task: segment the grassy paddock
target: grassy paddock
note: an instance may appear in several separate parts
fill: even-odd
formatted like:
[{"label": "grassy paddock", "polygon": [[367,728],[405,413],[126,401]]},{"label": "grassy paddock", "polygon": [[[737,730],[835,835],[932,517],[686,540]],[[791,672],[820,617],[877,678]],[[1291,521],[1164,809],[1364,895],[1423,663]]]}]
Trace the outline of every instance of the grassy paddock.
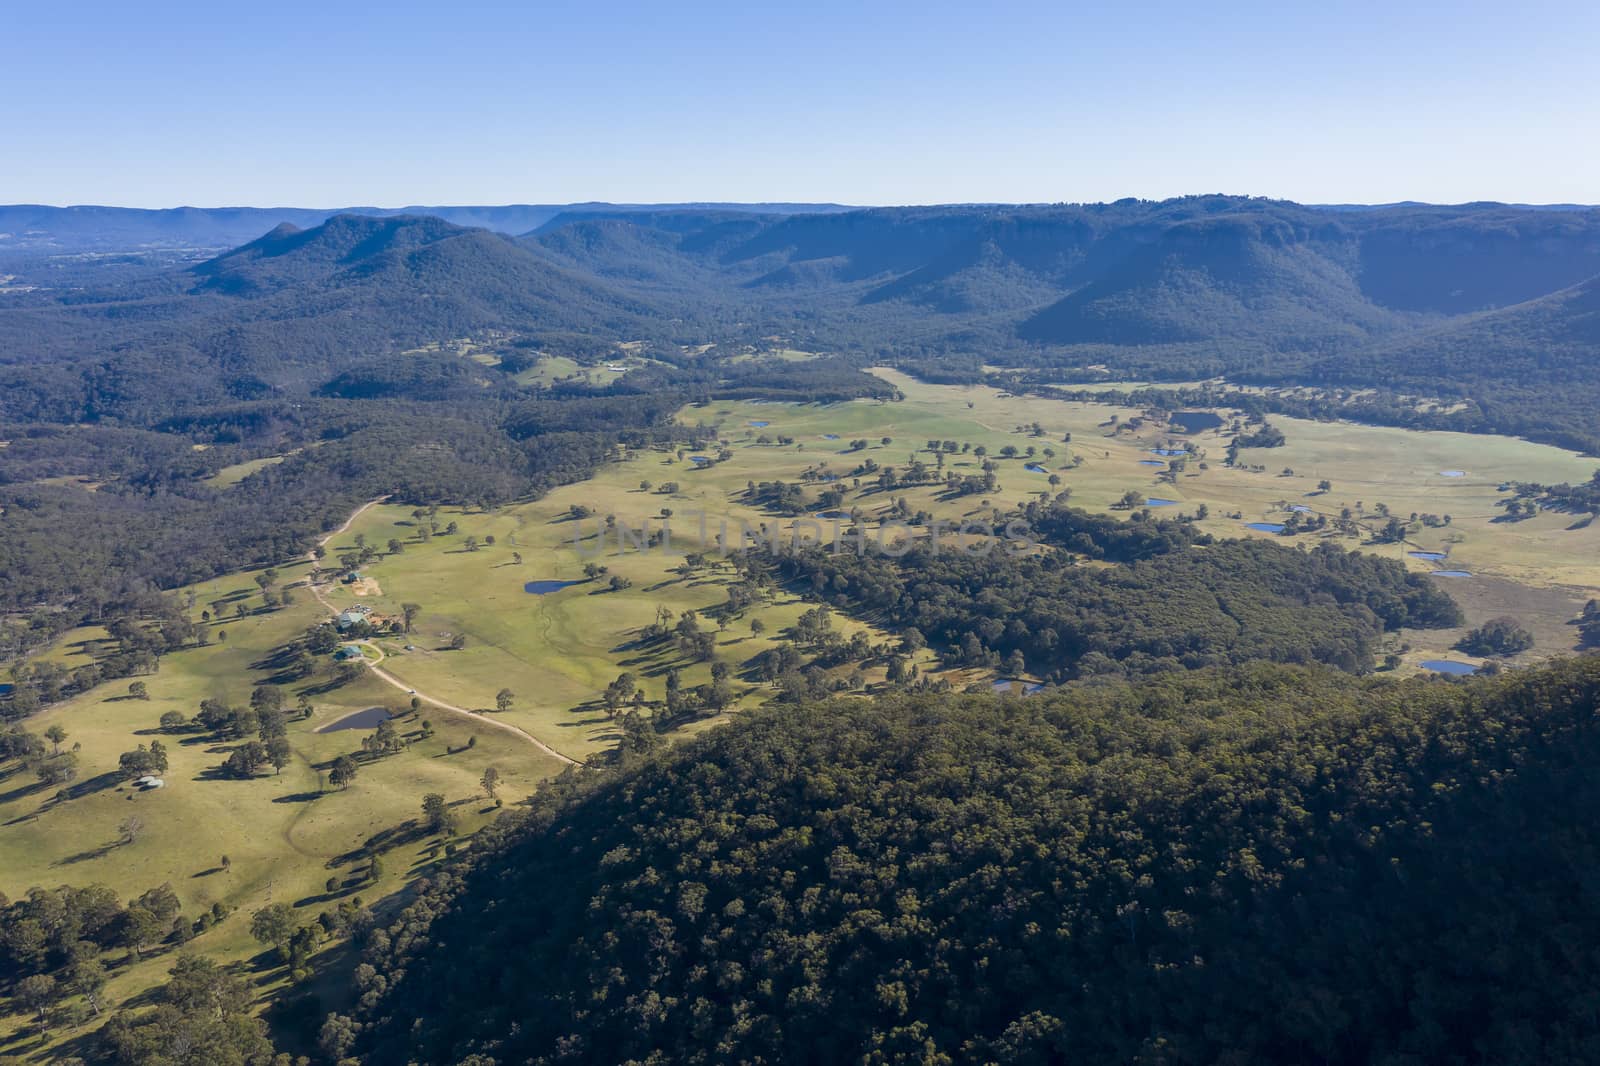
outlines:
[{"label": "grassy paddock", "polygon": [[[288,902],[303,910],[304,920],[354,894],[373,904],[430,867],[437,855],[431,842],[410,843],[384,855],[381,881],[359,885],[367,860],[349,857],[369,838],[418,814],[422,795],[436,790],[456,802],[474,797],[485,767],[500,770],[503,799],[514,803],[561,766],[523,741],[442,712],[426,713],[437,733],[397,755],[362,765],[356,782],[343,792],[326,786],[326,766],[339,754],[358,750],[363,731],[315,732],[346,714],[379,704],[402,708],[405,696],[368,676],[312,697],[315,714],[288,726],[294,759],[279,775],[268,770],[247,782],[215,774],[231,747],[197,733],[162,735],[157,720],[170,709],[191,716],[207,696],[246,704],[252,687],[271,673],[259,665],[278,646],[324,615],[307,592],[301,589],[295,606],[219,622],[228,639],[165,656],[157,673],[145,677],[149,699],[128,697],[128,679],[108,683],[30,718],[25,725],[37,734],[58,723],[68,732],[64,747],[79,746],[79,773],[60,798],[15,764],[0,765],[0,891],[14,898],[33,886],[108,884],[126,898],[170,881],[191,919],[218,901],[238,912],[194,941],[195,949],[222,960],[251,958],[261,949],[248,935],[249,913],[270,902]],[[170,753],[165,789],[139,793],[115,776],[120,753],[159,738]],[[165,978],[170,952],[125,965],[114,950],[110,1000],[123,1003]],[[196,586],[196,614],[213,599],[260,600],[247,573]],[[21,1061],[42,1061],[43,1048],[21,1055],[26,1018],[0,1018],[0,1057],[16,1053]],[[82,629],[65,635],[49,653],[69,665],[85,662],[84,643],[104,633]],[[465,833],[492,817],[482,801],[456,806]],[[144,826],[131,843],[123,843],[118,829],[131,815]],[[328,896],[325,884],[330,877],[350,878],[351,886]],[[398,722],[404,733],[417,734],[419,717]],[[296,568],[282,567],[285,583],[304,574]]]}]

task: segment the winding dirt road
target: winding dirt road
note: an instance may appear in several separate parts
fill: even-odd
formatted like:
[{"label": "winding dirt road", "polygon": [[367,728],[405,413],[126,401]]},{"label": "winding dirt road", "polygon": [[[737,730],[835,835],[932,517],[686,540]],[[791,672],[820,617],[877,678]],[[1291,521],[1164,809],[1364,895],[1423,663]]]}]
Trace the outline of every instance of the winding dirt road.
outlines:
[{"label": "winding dirt road", "polygon": [[[414,689],[408,684],[375,663],[368,663],[367,667],[373,675],[403,692],[439,709],[474,720],[486,726],[515,736],[531,744],[545,754],[567,765],[577,765],[576,761],[551,747],[541,740],[519,727],[471,710],[454,705]],[[330,541],[348,531],[353,523],[367,510],[387,500],[387,495],[368,502],[357,508],[339,528],[325,535],[316,546],[324,549]],[[316,599],[330,614],[337,615],[340,610],[324,596],[321,586],[308,580],[308,586]],[[314,550],[307,553],[307,558],[313,569],[320,565]]]}]

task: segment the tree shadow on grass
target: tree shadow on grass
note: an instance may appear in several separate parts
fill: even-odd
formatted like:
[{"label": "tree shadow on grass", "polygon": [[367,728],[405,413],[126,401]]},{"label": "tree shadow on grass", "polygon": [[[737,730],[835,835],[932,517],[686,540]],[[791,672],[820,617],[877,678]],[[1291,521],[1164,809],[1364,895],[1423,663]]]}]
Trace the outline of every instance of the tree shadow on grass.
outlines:
[{"label": "tree shadow on grass", "polygon": [[22,799],[46,790],[50,787],[46,782],[37,781],[30,784],[23,785],[4,793],[0,793],[0,806],[15,800]]},{"label": "tree shadow on grass", "polygon": [[91,849],[87,849],[53,862],[51,866],[68,866],[94,860],[103,857],[125,844],[124,840],[118,839]]},{"label": "tree shadow on grass", "polygon": [[303,791],[273,798],[272,803],[279,804],[309,803],[321,797],[325,794],[320,791]]},{"label": "tree shadow on grass", "polygon": [[413,819],[376,833],[369,837],[359,846],[328,860],[327,867],[335,870],[409,844],[424,839],[428,834],[427,827]]}]

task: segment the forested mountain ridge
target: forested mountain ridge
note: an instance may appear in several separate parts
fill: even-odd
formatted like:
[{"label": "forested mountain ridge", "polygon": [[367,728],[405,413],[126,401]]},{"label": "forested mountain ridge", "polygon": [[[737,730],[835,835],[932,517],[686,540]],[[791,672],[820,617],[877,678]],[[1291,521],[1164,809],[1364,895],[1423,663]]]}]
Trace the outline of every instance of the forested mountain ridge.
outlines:
[{"label": "forested mountain ridge", "polygon": [[1436,207],[1406,205],[1333,211],[1276,201],[1229,197],[1190,197],[1156,203],[896,208],[789,217],[733,216],[679,212],[560,215],[523,241],[565,253],[564,265],[581,270],[587,253],[609,279],[641,278],[644,292],[665,276],[714,319],[757,318],[798,346],[843,351],[947,379],[950,359],[961,363],[969,380],[983,363],[1055,372],[1060,380],[1186,380],[1223,375],[1247,383],[1378,388],[1398,412],[1419,396],[1465,405],[1434,420],[1452,428],[1513,433],[1590,450],[1600,448],[1600,394],[1590,370],[1600,359],[1592,307],[1595,278],[1600,278],[1600,210],[1537,210],[1488,204]]},{"label": "forested mountain ridge", "polygon": [[[1229,373],[1254,382],[1379,385],[1426,396],[1484,398],[1526,379],[1506,366],[1541,360],[1541,383],[1589,399],[1589,386],[1571,367],[1596,358],[1586,285],[1600,275],[1600,210],[1528,210],[1501,205],[1401,206],[1336,211],[1247,197],[1199,196],[1112,204],[887,208],[811,212],[595,207],[554,213],[516,240],[427,216],[336,215],[312,229],[280,228],[200,265],[119,285],[17,291],[0,298],[0,364],[74,361],[89,367],[41,374],[54,401],[28,398],[41,386],[10,375],[8,415],[56,421],[139,418],[116,393],[162,372],[154,352],[224,396],[303,384],[286,364],[338,362],[488,329],[647,339],[673,345],[723,344],[732,349],[776,336],[794,347],[918,366],[953,355],[1004,365],[1137,376],[1173,380]],[[1567,411],[1563,429],[1600,441],[1600,428]]]},{"label": "forested mountain ridge", "polygon": [[568,778],[540,796],[467,866],[444,874],[368,952],[358,1017],[328,1023],[323,1049],[370,1063],[832,1061],[1051,1062],[1594,1062],[1600,1048],[1586,1005],[1600,992],[1595,901],[1594,760],[1599,755],[1600,660],[1590,658],[1466,686],[1353,679],[1329,673],[1268,666],[1173,676],[1135,686],[1076,686],[1047,697],[902,698],[793,707],[759,713],[607,778]]},{"label": "forested mountain ridge", "polygon": [[567,330],[616,338],[659,328],[663,312],[592,277],[574,275],[522,249],[510,238],[429,218],[377,218],[349,215],[303,231],[286,224],[250,244],[203,263],[120,289],[67,293],[53,306],[37,300],[17,306],[0,305],[0,416],[23,421],[71,422],[109,420],[146,425],[181,411],[287,392],[305,394],[354,361],[490,329]]}]

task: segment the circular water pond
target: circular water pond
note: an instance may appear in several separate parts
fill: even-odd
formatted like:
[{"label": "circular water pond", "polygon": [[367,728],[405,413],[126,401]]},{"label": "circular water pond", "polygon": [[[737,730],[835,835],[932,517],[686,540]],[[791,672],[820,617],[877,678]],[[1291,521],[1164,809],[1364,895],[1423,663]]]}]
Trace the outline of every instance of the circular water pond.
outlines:
[{"label": "circular water pond", "polygon": [[770,425],[770,421],[763,421],[753,420],[748,423],[751,427],[758,428],[764,428]]},{"label": "circular water pond", "polygon": [[1139,465],[1143,465],[1153,467],[1159,467],[1164,468],[1168,465],[1166,462],[1158,460],[1139,460]]},{"label": "circular water pond", "polygon": [[1035,473],[1043,474],[1047,474],[1048,470],[1041,465],[1034,463],[1030,463],[1025,466],[1025,470]]},{"label": "circular water pond", "polygon": [[1407,551],[1409,557],[1426,560],[1441,560],[1447,558],[1447,553],[1443,552],[1429,551]]},{"label": "circular water pond", "polygon": [[1160,507],[1177,505],[1180,501],[1162,498],[1151,497],[1146,499],[1145,505],[1149,507]]},{"label": "circular water pond", "polygon": [[1271,533],[1282,533],[1286,526],[1280,523],[1260,522],[1254,522],[1252,523],[1247,523],[1246,528],[1262,532]]},{"label": "circular water pond", "polygon": [[1450,660],[1424,660],[1420,664],[1424,669],[1453,676],[1464,676],[1476,673],[1479,668],[1471,664]]},{"label": "circular water pond", "polygon": [[1430,572],[1432,576],[1450,578],[1468,578],[1474,575],[1469,571],[1463,570],[1436,570]]}]

